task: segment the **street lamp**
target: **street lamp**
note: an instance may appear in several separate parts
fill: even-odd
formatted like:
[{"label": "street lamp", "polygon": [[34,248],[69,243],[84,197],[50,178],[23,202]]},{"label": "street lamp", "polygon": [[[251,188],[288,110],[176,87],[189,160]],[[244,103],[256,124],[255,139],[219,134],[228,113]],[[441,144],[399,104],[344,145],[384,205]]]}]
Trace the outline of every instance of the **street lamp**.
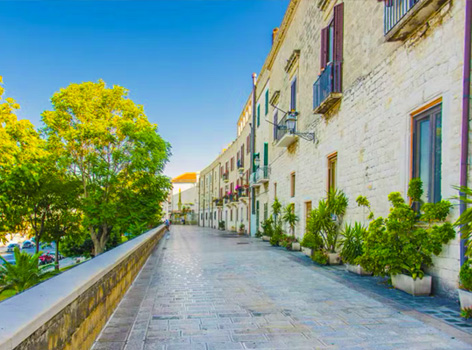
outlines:
[{"label": "street lamp", "polygon": [[261,154],[258,153],[254,154],[254,165],[256,169],[258,169],[260,165],[260,155]]},{"label": "street lamp", "polygon": [[298,113],[294,111],[292,111],[287,115],[286,122],[286,127],[289,133],[294,134],[295,134],[297,118],[297,115]]},{"label": "street lamp", "polygon": [[267,122],[274,125],[279,130],[288,130],[289,134],[298,136],[308,141],[316,142],[315,132],[297,132],[296,129],[297,117],[299,114],[297,111],[293,110],[286,112],[276,106],[272,104],[274,108],[284,113],[284,118],[286,115],[285,125],[281,124],[277,124],[273,123],[266,119]]}]

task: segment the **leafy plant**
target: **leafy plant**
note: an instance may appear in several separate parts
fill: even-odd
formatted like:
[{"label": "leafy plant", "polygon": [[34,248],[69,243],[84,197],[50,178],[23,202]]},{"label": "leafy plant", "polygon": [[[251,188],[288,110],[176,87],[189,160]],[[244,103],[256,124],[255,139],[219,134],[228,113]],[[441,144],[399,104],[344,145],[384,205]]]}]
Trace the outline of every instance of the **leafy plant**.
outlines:
[{"label": "leafy plant", "polygon": [[327,198],[323,199],[318,202],[318,207],[314,209],[311,213],[307,223],[307,231],[316,236],[316,241],[321,242],[321,249],[327,252],[334,253],[338,245],[338,241],[340,230],[347,207],[348,203],[347,198],[343,192],[338,190],[331,190],[328,194]]},{"label": "leafy plant", "polygon": [[319,249],[321,248],[323,243],[320,237],[312,232],[306,232],[301,243],[301,246],[312,249]]},{"label": "leafy plant", "polygon": [[284,208],[284,212],[282,220],[289,225],[291,231],[292,237],[295,237],[295,228],[296,224],[299,220],[298,216],[295,214],[294,209],[294,205],[295,204],[291,203]]},{"label": "leafy plant", "polygon": [[270,241],[269,241],[272,246],[278,246],[280,241],[283,239],[283,235],[281,234],[273,234],[270,239]]},{"label": "leafy plant", "polygon": [[459,190],[460,194],[456,199],[460,200],[467,208],[460,216],[453,225],[460,228],[461,236],[465,241],[466,248],[466,257],[472,258],[472,203],[472,189],[467,187],[457,187],[456,185],[455,189]]},{"label": "leafy plant", "polygon": [[323,265],[327,265],[329,259],[327,253],[323,251],[319,250],[317,250],[313,252],[312,256],[312,260],[317,263]]},{"label": "leafy plant", "polygon": [[221,230],[225,230],[225,222],[226,221],[222,220],[218,222],[218,229]]},{"label": "leafy plant", "polygon": [[472,291],[472,264],[471,260],[467,260],[462,266],[459,274],[460,284],[461,288],[465,289],[469,291]]},{"label": "leafy plant", "polygon": [[276,226],[279,223],[281,211],[282,209],[282,205],[279,201],[277,197],[276,197],[272,205],[272,211],[273,219]]},{"label": "leafy plant", "polygon": [[54,275],[54,272],[47,272],[43,269],[48,267],[46,266],[39,266],[38,259],[42,252],[37,252],[33,255],[30,255],[26,252],[20,252],[20,250],[17,246],[14,251],[15,261],[15,265],[7,261],[1,256],[0,257],[4,264],[0,268],[0,273],[2,277],[2,286],[1,290],[15,290],[16,292],[20,292],[32,287],[37,284],[43,279]]},{"label": "leafy plant", "polygon": [[[426,206],[426,211],[422,212],[424,205],[419,206],[417,211],[409,206],[398,192],[393,192],[388,197],[391,204],[390,212],[387,218],[379,217],[371,222],[364,240],[364,252],[357,260],[365,269],[371,271],[376,275],[393,275],[403,273],[410,275],[414,279],[424,277],[424,268],[432,265],[432,256],[440,254],[442,249],[442,245],[448,242],[456,236],[453,226],[449,223],[441,221],[446,217],[450,207],[450,203],[446,201],[441,201],[437,203],[431,203]],[[408,193],[418,200],[422,190],[418,187],[422,183],[417,179],[410,181],[410,187]],[[419,221],[423,218],[428,221]]]},{"label": "leafy plant", "polygon": [[472,318],[472,308],[462,308],[461,311],[461,316],[466,319],[468,319]]},{"label": "leafy plant", "polygon": [[342,233],[343,237],[341,241],[342,245],[342,249],[340,255],[344,261],[348,263],[353,265],[357,264],[356,259],[363,254],[363,238],[367,232],[367,228],[360,223],[359,222],[355,222],[354,226],[350,225],[346,225],[344,230]]},{"label": "leafy plant", "polygon": [[261,235],[267,236],[270,237],[273,235],[274,231],[274,222],[271,216],[261,223],[262,230],[263,230]]},{"label": "leafy plant", "polygon": [[367,198],[368,197],[362,196],[361,195],[357,197],[356,201],[358,205],[358,206],[367,208],[369,211],[369,213],[367,217],[368,220],[372,220],[374,217],[374,213],[372,212],[370,203]]}]

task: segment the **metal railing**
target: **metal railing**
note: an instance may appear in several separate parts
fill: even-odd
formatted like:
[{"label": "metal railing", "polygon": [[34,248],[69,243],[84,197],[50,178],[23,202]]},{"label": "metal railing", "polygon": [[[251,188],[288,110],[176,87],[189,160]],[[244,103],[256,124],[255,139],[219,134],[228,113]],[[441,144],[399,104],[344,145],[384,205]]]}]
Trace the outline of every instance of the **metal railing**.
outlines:
[{"label": "metal railing", "polygon": [[[277,137],[275,139],[278,141],[283,138],[283,136],[287,134],[288,132],[288,130],[286,126],[287,115],[281,119],[278,123],[276,132],[275,136]],[[295,130],[293,131],[296,131],[296,127]]]},{"label": "metal railing", "polygon": [[239,159],[238,161],[237,159],[237,167],[238,169],[243,168],[244,168],[244,163],[243,159]]},{"label": "metal railing", "polygon": [[313,108],[315,109],[321,105],[331,93],[342,93],[342,62],[338,61],[334,61],[328,63],[313,86]]},{"label": "metal railing", "polygon": [[387,34],[390,30],[394,28],[397,23],[421,0],[384,0],[384,34]]},{"label": "metal railing", "polygon": [[270,167],[268,166],[264,166],[257,168],[256,171],[251,174],[250,179],[250,184],[252,185],[257,184],[263,181],[264,180],[268,180],[270,171]]},{"label": "metal railing", "polygon": [[238,188],[237,193],[239,198],[243,197],[247,197],[249,196],[249,192],[247,188]]}]

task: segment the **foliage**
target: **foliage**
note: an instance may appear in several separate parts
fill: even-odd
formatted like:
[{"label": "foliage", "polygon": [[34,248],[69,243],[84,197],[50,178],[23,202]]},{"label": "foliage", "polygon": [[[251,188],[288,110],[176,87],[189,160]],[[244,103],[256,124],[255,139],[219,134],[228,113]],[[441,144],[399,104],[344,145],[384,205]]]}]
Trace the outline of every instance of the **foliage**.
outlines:
[{"label": "foliage", "polygon": [[284,236],[283,234],[274,233],[271,237],[269,243],[273,246],[278,246],[281,240],[283,240]]},{"label": "foliage", "polygon": [[[386,219],[379,217],[370,223],[367,234],[364,239],[364,253],[357,260],[365,269],[371,271],[376,275],[393,275],[401,273],[406,273],[414,278],[422,278],[424,274],[424,268],[432,265],[432,256],[440,254],[443,245],[455,237],[455,232],[452,225],[446,222],[440,223],[439,221],[447,216],[444,208],[450,208],[449,202],[441,201],[427,206],[427,212],[421,215],[423,206],[418,207],[418,212],[409,206],[398,192],[394,192],[387,196],[392,206]],[[417,187],[419,182],[415,179],[412,183],[416,188],[408,192],[417,197],[420,192]],[[418,221],[423,217],[428,218],[427,222]]]},{"label": "foliage", "polygon": [[148,121],[142,106],[136,105],[128,96],[128,91],[118,85],[108,89],[103,81],[72,84],[53,95],[52,100],[53,110],[43,112],[42,116],[49,149],[59,156],[59,163],[81,182],[81,210],[84,214],[83,223],[88,229],[94,245],[95,254],[102,253],[114,230],[125,232],[134,231],[141,233],[150,220],[157,223],[160,219],[160,204],[164,200],[170,185],[168,178],[162,175],[163,168],[170,154],[170,146],[157,134],[157,126]]},{"label": "foliage", "polygon": [[255,235],[256,238],[260,238],[264,235],[263,232],[262,232],[258,230],[257,230],[255,234]]},{"label": "foliage", "polygon": [[348,203],[347,198],[343,192],[338,190],[330,190],[326,199],[323,199],[318,202],[318,207],[314,209],[311,213],[307,223],[307,231],[316,236],[316,241],[321,241],[321,249],[325,251],[334,253],[338,245],[338,241],[340,230],[347,207]]},{"label": "foliage", "polygon": [[267,236],[270,237],[273,235],[274,231],[274,221],[272,217],[269,217],[261,223],[262,230],[263,230],[261,235]]},{"label": "foliage", "polygon": [[363,238],[367,233],[367,228],[358,222],[353,225],[346,225],[342,233],[343,237],[341,241],[342,245],[342,249],[340,255],[344,261],[352,265],[357,264],[356,259],[363,254]]},{"label": "foliage", "polygon": [[306,232],[301,243],[301,246],[312,249],[321,249],[323,242],[320,236],[315,234],[312,232]]},{"label": "foliage", "polygon": [[362,196],[361,195],[357,197],[356,201],[358,205],[358,206],[367,208],[369,210],[369,214],[367,217],[368,220],[372,220],[374,217],[374,213],[372,212],[370,203],[367,198],[368,197]]},{"label": "foliage", "polygon": [[291,248],[292,243],[297,242],[297,240],[295,237],[286,235],[283,235],[281,239],[279,241],[279,245],[288,249],[292,249]]},{"label": "foliage", "polygon": [[414,202],[421,202],[421,198],[424,192],[422,186],[422,180],[419,178],[414,178],[410,180],[409,186],[407,194],[410,199]]},{"label": "foliage", "polygon": [[467,260],[461,267],[459,276],[461,288],[465,289],[469,291],[472,291],[472,264],[471,260]]},{"label": "foliage", "polygon": [[454,224],[455,226],[460,228],[461,236],[465,241],[466,248],[466,256],[472,258],[472,203],[472,189],[467,187],[455,187],[455,189],[459,190],[460,194],[456,199],[460,200],[463,204],[467,207]]},{"label": "foliage", "polygon": [[0,273],[2,277],[2,290],[14,290],[17,292],[23,291],[35,285],[45,278],[54,274],[50,272],[45,272],[45,266],[39,266],[38,261],[41,252],[38,252],[33,255],[30,255],[26,252],[20,252],[20,250],[17,246],[14,251],[15,260],[15,264],[12,264],[0,256],[0,258],[3,262],[3,264],[0,268]]},{"label": "foliage", "polygon": [[294,204],[290,203],[285,208],[284,207],[282,220],[289,225],[292,236],[295,237],[295,228],[296,224],[299,220],[298,216],[295,214],[294,209]]},{"label": "foliage", "polygon": [[225,230],[225,222],[226,221],[222,220],[218,222],[218,229],[221,230]]},{"label": "foliage", "polygon": [[319,250],[315,250],[312,255],[312,260],[317,263],[323,265],[327,265],[329,260],[328,255],[325,251]]},{"label": "foliage", "polygon": [[472,318],[472,308],[464,308],[462,309],[461,310],[461,316],[466,319],[468,319]]},{"label": "foliage", "polygon": [[277,197],[276,197],[272,205],[272,211],[273,219],[276,226],[278,224],[280,220],[280,216],[282,209],[282,205],[279,201]]},{"label": "foliage", "polygon": [[91,257],[93,254],[93,242],[90,236],[89,232],[82,228],[73,236],[68,236],[64,237],[61,241],[61,252],[64,256],[71,257],[76,257],[83,256],[87,258]]}]

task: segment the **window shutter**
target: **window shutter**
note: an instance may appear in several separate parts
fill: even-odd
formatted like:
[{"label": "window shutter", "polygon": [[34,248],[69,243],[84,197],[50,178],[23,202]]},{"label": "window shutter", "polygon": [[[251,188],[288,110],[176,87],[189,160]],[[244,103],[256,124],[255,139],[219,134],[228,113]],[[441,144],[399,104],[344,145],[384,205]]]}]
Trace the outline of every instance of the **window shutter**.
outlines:
[{"label": "window shutter", "polygon": [[268,144],[266,141],[264,144],[264,166],[268,166]]},{"label": "window shutter", "polygon": [[246,145],[247,151],[248,154],[250,151],[250,135],[248,135],[247,138],[246,142],[247,146]]},{"label": "window shutter", "polygon": [[328,58],[328,33],[329,27],[326,27],[321,30],[321,44],[320,65],[320,70],[322,70],[326,67]]},{"label": "window shutter", "polygon": [[274,135],[274,140],[278,139],[277,138],[278,124],[278,112],[276,111],[274,115],[274,121],[273,119],[274,127],[273,133]]},{"label": "window shutter", "polygon": [[343,58],[343,3],[335,6],[334,9],[334,60],[338,62],[342,62]]}]

